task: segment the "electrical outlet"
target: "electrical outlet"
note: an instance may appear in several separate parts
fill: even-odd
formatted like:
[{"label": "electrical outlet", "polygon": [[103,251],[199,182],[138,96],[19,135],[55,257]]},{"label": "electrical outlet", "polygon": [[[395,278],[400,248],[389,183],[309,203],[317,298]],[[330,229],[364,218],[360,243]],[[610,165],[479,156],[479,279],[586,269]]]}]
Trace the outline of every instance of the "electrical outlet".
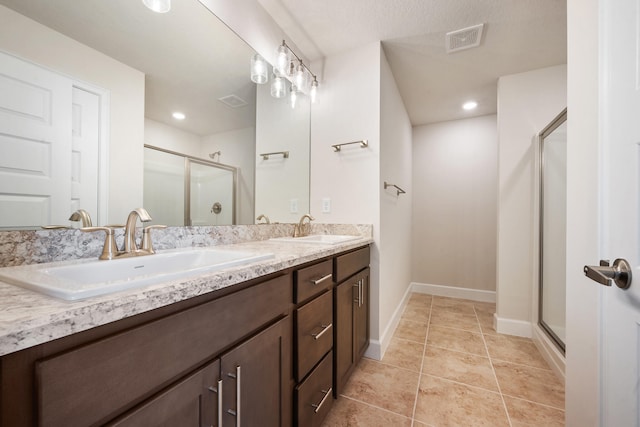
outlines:
[{"label": "electrical outlet", "polygon": [[298,199],[290,199],[290,213],[298,213]]},{"label": "electrical outlet", "polygon": [[329,198],[323,198],[322,201],[322,213],[330,213],[331,211],[331,199]]}]

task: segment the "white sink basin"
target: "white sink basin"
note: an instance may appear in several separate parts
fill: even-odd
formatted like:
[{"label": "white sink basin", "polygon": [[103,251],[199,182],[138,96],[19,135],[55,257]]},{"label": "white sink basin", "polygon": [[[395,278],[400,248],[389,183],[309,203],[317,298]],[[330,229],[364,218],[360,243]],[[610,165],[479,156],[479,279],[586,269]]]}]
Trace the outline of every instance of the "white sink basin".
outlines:
[{"label": "white sink basin", "polygon": [[113,293],[119,291],[203,274],[230,267],[266,259],[273,258],[273,254],[266,254],[210,248],[191,248],[159,252],[153,255],[117,259],[108,261],[84,260],[71,264],[59,265],[59,263],[0,268],[0,279],[5,282],[66,300],[74,300]]},{"label": "white sink basin", "polygon": [[285,242],[298,243],[306,243],[328,245],[334,245],[351,241],[360,239],[360,236],[344,235],[308,235],[310,236],[298,237],[288,237],[274,238],[269,240]]}]

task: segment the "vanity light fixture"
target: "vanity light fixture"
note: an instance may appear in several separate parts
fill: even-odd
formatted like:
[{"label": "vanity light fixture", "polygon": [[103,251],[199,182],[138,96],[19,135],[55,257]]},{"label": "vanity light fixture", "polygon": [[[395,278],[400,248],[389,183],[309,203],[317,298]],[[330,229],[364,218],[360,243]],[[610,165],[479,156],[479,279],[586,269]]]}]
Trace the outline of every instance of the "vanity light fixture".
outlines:
[{"label": "vanity light fixture", "polygon": [[463,109],[468,111],[471,110],[475,109],[478,105],[476,101],[469,101],[465,103],[462,105]]},{"label": "vanity light fixture", "polygon": [[307,94],[310,96],[312,103],[316,100],[319,86],[317,77],[294,51],[287,44],[284,39],[281,45],[277,47],[274,71],[275,76],[279,75],[285,79],[290,81],[293,87],[295,84],[297,96],[301,93]]},{"label": "vanity light fixture", "polygon": [[264,58],[257,53],[252,56],[251,62],[251,79],[254,83],[261,84],[267,83],[268,79],[268,65]]},{"label": "vanity light fixture", "polygon": [[281,98],[286,96],[286,82],[284,78],[280,75],[276,68],[274,68],[274,74],[273,79],[271,85],[271,89],[270,94],[275,98]]},{"label": "vanity light fixture", "polygon": [[318,89],[318,82],[315,76],[311,84],[310,93],[309,91],[310,98],[312,103],[316,103],[318,98],[318,93],[317,95]]},{"label": "vanity light fixture", "polygon": [[174,112],[173,114],[172,112],[172,117],[177,120],[183,120],[187,117],[186,116],[184,113],[180,112]]},{"label": "vanity light fixture", "polygon": [[159,13],[165,13],[170,11],[171,7],[171,0],[142,0],[143,4],[148,8],[153,11]]},{"label": "vanity light fixture", "polygon": [[298,89],[297,88],[293,83],[290,90],[290,104],[292,109],[295,109],[296,105]]}]

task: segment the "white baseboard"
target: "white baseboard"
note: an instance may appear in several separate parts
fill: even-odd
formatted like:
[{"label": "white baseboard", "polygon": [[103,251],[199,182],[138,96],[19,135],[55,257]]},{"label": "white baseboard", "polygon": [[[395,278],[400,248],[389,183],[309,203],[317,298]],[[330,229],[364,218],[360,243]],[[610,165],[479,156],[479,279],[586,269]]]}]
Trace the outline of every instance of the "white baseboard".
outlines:
[{"label": "white baseboard", "polygon": [[557,376],[564,382],[565,376],[566,361],[564,356],[537,323],[533,328],[533,341],[543,357]]},{"label": "white baseboard", "polygon": [[496,292],[494,291],[478,290],[474,289],[457,287],[428,284],[412,282],[410,288],[414,292],[447,297],[457,298],[471,300],[481,302],[485,302],[496,303]]},{"label": "white baseboard", "polygon": [[494,326],[495,330],[499,333],[529,338],[532,338],[533,335],[531,322],[513,319],[501,318],[494,314]]},{"label": "white baseboard", "polygon": [[408,286],[406,291],[400,303],[396,308],[387,326],[381,335],[380,340],[370,340],[369,346],[365,353],[366,357],[376,360],[381,360],[390,344],[390,341],[399,323],[412,291],[412,286]]}]

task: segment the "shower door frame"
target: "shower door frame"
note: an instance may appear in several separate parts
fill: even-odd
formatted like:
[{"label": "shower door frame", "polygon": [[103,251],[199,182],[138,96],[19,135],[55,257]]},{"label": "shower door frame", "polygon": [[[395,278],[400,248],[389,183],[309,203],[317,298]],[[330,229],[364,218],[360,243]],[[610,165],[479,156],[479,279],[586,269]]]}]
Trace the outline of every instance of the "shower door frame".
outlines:
[{"label": "shower door frame", "polygon": [[[562,112],[555,117],[539,134],[539,149],[538,153],[539,157],[539,216],[538,233],[539,237],[538,246],[538,324],[564,355],[566,351],[566,347],[564,342],[543,319],[543,304],[544,278],[543,273],[544,265],[543,263],[544,239],[544,150],[545,138],[567,121],[567,109],[565,108]],[[566,317],[566,308],[565,310],[565,319]]]},{"label": "shower door frame", "polygon": [[169,154],[184,158],[184,168],[185,173],[184,178],[184,222],[185,226],[192,226],[191,213],[191,163],[196,163],[221,169],[232,172],[233,181],[232,186],[232,216],[231,225],[236,225],[236,214],[237,208],[236,204],[237,198],[237,194],[238,168],[217,162],[215,162],[174,151],[147,144],[144,144],[144,148],[148,148]]}]

